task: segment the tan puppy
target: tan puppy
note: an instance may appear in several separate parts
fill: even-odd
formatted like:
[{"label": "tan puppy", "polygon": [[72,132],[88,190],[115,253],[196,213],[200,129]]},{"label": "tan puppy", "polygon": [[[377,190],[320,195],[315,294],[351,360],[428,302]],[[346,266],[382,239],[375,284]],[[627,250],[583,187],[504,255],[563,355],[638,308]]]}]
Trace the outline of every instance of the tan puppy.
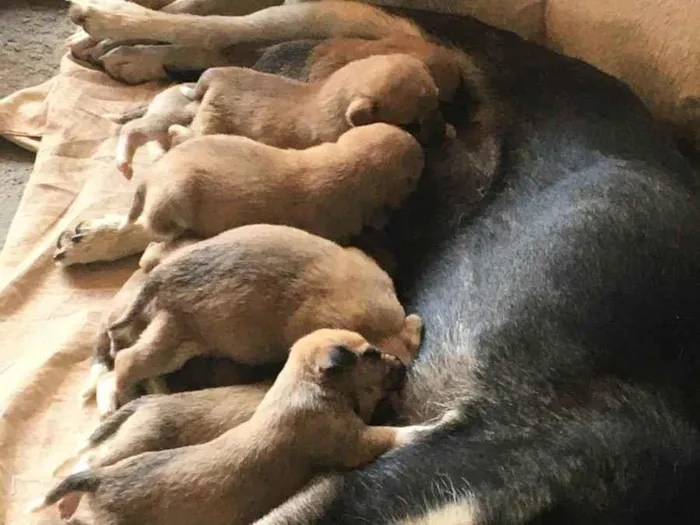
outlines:
[{"label": "tan puppy", "polygon": [[159,147],[162,153],[170,149],[170,141],[168,133],[169,126],[174,124],[189,125],[194,117],[199,106],[198,102],[193,101],[182,94],[182,86],[172,86],[157,95],[148,105],[114,119],[121,123],[126,122],[121,129],[117,146],[116,159],[118,169],[128,178],[132,176],[131,165],[136,150],[146,142],[155,141]]},{"label": "tan puppy", "polygon": [[380,399],[404,379],[405,369],[398,359],[379,352],[357,333],[324,329],[305,336],[292,347],[286,364],[250,420],[207,443],[165,451],[145,453],[105,467],[73,474],[57,485],[36,507],[42,508],[60,501],[59,510],[63,518],[71,517],[85,492],[96,522],[104,525],[128,523],[170,524],[247,525],[292,496],[319,472],[336,469],[357,468],[370,462],[380,455],[417,437],[433,427],[369,427],[366,423]]},{"label": "tan puppy", "polygon": [[192,91],[191,98],[202,103],[192,123],[194,134],[214,134],[218,133],[242,135],[277,147],[302,149],[324,142],[333,142],[344,132],[353,127],[379,122],[415,127],[418,135],[426,144],[441,141],[445,130],[439,108],[439,92],[434,80],[422,61],[406,54],[373,55],[347,63],[320,81],[307,83],[239,67],[211,68],[203,74]]},{"label": "tan puppy", "polygon": [[231,230],[197,244],[161,263],[148,274],[147,280],[127,312],[110,327],[110,336],[113,340],[133,335],[134,326],[147,325],[133,345],[118,352],[115,358],[116,388],[120,395],[140,381],[175,371],[193,356],[216,355],[249,365],[283,363],[293,342],[314,330],[324,327],[345,328],[359,332],[373,343],[407,361],[412,360],[420,343],[422,324],[418,315],[407,315],[396,297],[392,280],[373,260],[355,248],[343,248],[333,242],[291,227],[272,225],[252,225]]},{"label": "tan puppy", "polygon": [[104,421],[89,437],[87,441],[78,451],[79,456],[84,454],[82,463],[94,468],[113,464],[120,460],[146,452],[183,447],[207,442],[246,421],[250,418],[271,386],[271,380],[258,383],[206,389],[167,395],[150,395],[141,397],[126,404]]},{"label": "tan puppy", "polygon": [[127,222],[141,224],[156,236],[173,239],[186,233],[208,238],[228,229],[248,224],[263,223],[290,225],[333,240],[342,242],[359,233],[364,225],[381,223],[384,212],[398,207],[414,188],[423,169],[423,154],[420,146],[409,133],[388,124],[379,123],[352,129],[341,136],[337,143],[324,144],[304,150],[283,150],[242,137],[219,135],[195,138],[180,144],[155,163],[137,188]]},{"label": "tan puppy", "polygon": [[142,116],[124,126],[120,134],[116,156],[118,168],[127,178],[131,178],[131,161],[137,148],[154,139],[166,150],[171,146],[166,135],[169,124],[192,125],[193,135],[230,134],[244,136],[275,147],[303,149],[326,142],[335,142],[342,133],[353,127],[379,122],[409,127],[423,143],[436,143],[442,140],[446,129],[438,107],[439,92],[429,72],[419,59],[405,54],[374,56],[366,52],[360,61],[347,60],[314,82],[306,83],[241,67],[210,68],[204,73],[194,88],[189,84],[171,87],[156,97]]},{"label": "tan puppy", "polygon": [[456,50],[433,43],[420,36],[406,35],[390,35],[379,39],[345,38],[332,38],[318,44],[313,50],[307,61],[309,82],[322,81],[350,63],[377,55],[396,53],[407,54],[418,60],[426,66],[436,84],[441,102],[452,102],[460,87],[465,83],[483,85],[482,73],[469,56]]}]

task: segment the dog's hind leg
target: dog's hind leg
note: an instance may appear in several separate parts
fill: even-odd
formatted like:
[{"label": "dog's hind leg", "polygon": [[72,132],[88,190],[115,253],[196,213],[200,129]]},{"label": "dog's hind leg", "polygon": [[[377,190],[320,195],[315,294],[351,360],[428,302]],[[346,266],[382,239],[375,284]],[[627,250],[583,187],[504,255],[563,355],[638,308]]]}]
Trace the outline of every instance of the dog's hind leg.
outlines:
[{"label": "dog's hind leg", "polygon": [[191,358],[206,353],[200,345],[194,342],[182,340],[179,323],[171,314],[165,311],[160,311],[142,333],[138,341],[132,346],[118,352],[115,358],[115,372],[117,396],[120,398],[126,390],[141,381],[158,377],[179,369]]},{"label": "dog's hind leg", "polygon": [[301,39],[343,37],[380,38],[390,34],[406,34],[414,36],[424,36],[418,26],[405,19],[393,16],[375,7],[366,4],[333,0],[270,7],[245,16],[201,16],[185,14],[174,14],[146,9],[132,3],[113,0],[72,0],[70,11],[71,19],[96,38],[133,39],[148,38],[179,45],[219,49],[245,42],[276,42]]}]

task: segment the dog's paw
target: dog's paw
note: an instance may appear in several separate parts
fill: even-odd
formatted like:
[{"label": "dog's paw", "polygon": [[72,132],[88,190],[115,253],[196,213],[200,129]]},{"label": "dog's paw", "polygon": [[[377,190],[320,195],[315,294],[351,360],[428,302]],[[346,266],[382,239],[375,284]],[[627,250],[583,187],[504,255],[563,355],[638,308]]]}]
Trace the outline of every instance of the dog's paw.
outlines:
[{"label": "dog's paw", "polygon": [[66,44],[72,57],[76,59],[90,64],[94,63],[94,58],[93,53],[100,41],[97,39],[92,37],[82,29],[80,29],[66,40]]},{"label": "dog's paw", "polygon": [[69,16],[72,21],[83,28],[91,37],[99,39],[108,38],[129,38],[129,22],[135,18],[149,17],[150,10],[134,3],[122,0],[70,0]]},{"label": "dog's paw", "polygon": [[115,260],[142,252],[151,240],[151,236],[138,224],[125,224],[125,215],[110,215],[99,219],[81,221],[74,226],[64,231],[58,238],[53,258],[56,263],[63,266]]},{"label": "dog's paw", "polygon": [[166,46],[148,45],[136,45],[134,46],[119,46],[106,53],[101,57],[100,61],[104,69],[111,77],[128,84],[139,84],[147,81],[166,78],[167,76],[164,66],[164,62],[167,52]]}]

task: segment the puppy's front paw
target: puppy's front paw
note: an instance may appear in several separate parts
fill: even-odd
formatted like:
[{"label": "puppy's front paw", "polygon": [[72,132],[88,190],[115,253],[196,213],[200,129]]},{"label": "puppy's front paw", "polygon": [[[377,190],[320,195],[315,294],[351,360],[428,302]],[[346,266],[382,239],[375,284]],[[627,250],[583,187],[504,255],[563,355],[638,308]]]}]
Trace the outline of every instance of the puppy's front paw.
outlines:
[{"label": "puppy's front paw", "polygon": [[98,39],[107,38],[129,38],[129,21],[135,18],[147,17],[150,10],[133,3],[122,0],[71,0],[71,5],[69,9],[69,16],[74,23],[80,26],[91,36]]},{"label": "puppy's front paw", "polygon": [[397,428],[395,437],[394,446],[397,447],[403,446],[409,444],[418,440],[436,428],[436,425],[410,425],[412,426],[401,427]]},{"label": "puppy's front paw", "polygon": [[130,224],[123,228],[126,218],[122,215],[110,215],[102,218],[82,221],[64,231],[58,238],[53,258],[56,263],[65,266],[103,261],[113,261],[143,251],[152,238],[140,225]]},{"label": "puppy's front paw", "polygon": [[105,71],[113,78],[128,84],[139,84],[147,81],[166,78],[167,76],[164,66],[164,62],[167,52],[166,46],[140,45],[133,46],[119,46],[102,55],[100,61]]}]

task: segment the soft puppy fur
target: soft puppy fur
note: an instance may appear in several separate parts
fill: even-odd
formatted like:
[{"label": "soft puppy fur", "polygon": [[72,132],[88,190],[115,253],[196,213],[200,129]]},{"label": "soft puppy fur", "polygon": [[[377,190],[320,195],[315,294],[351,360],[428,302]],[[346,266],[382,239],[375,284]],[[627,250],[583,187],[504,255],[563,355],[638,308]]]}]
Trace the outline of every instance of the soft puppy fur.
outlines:
[{"label": "soft puppy fur", "polygon": [[[131,161],[137,148],[153,139],[166,151],[170,146],[167,130],[170,125],[190,125],[194,135],[230,134],[244,136],[275,147],[302,149],[326,142],[334,142],[349,128],[384,121],[410,130],[424,144],[440,144],[446,130],[438,106],[439,90],[426,66],[417,58],[404,54],[389,54],[380,56],[364,53],[358,61],[346,60],[344,64],[328,65],[317,81],[306,83],[241,67],[209,68],[194,86],[186,84],[170,87],[155,98],[144,115],[126,124],[121,130],[116,155],[118,168],[127,178],[131,178]],[[456,78],[444,82],[448,90],[455,90]]]},{"label": "soft puppy fur", "polygon": [[[195,243],[198,239],[182,238],[170,243],[151,243],[142,256],[140,262],[140,268],[135,271],[113,298],[108,309],[102,317],[99,330],[93,346],[93,354],[89,377],[81,396],[85,404],[95,396],[99,415],[104,416],[115,410],[114,399],[113,354],[113,342],[108,335],[109,327],[124,314],[146,280],[146,273],[166,258],[182,249]],[[165,387],[162,383],[149,382],[146,386],[151,393],[163,392]],[[137,323],[132,327],[135,331],[131,338],[135,337],[144,327]]]},{"label": "soft puppy fur", "polygon": [[244,68],[210,68],[202,75],[192,93],[191,98],[202,103],[192,123],[192,129],[197,134],[212,134],[219,133],[243,135],[277,147],[302,149],[324,142],[333,142],[349,128],[379,122],[383,122],[413,129],[424,143],[439,143],[444,134],[444,126],[439,110],[439,92],[434,80],[424,63],[410,55],[398,53],[372,56],[348,62],[323,79],[315,82],[301,82]]},{"label": "soft puppy fur", "polygon": [[[117,169],[129,179],[132,175],[132,161],[137,149],[149,141],[155,141],[162,153],[170,149],[170,138],[168,134],[168,128],[172,125],[189,125],[194,117],[199,106],[198,102],[192,100],[183,94],[182,89],[188,85],[184,84],[169,87],[154,97],[150,104],[134,111],[117,117],[115,121],[124,124],[120,130],[116,154]],[[195,84],[189,84],[190,89]]]},{"label": "soft puppy fur", "polygon": [[333,143],[323,144],[304,150],[280,149],[244,137],[220,135],[198,137],[179,144],[153,165],[137,187],[127,221],[137,222],[157,236],[172,239],[185,234],[208,238],[228,229],[248,224],[265,223],[290,225],[336,241],[346,241],[368,225],[380,225],[387,211],[397,208],[416,186],[424,164],[422,148],[409,133],[388,124],[378,123],[349,130]]},{"label": "soft puppy fur", "polygon": [[93,468],[110,465],[120,460],[146,452],[188,446],[207,442],[246,421],[250,418],[271,386],[271,380],[257,383],[214,388],[163,395],[147,395],[131,401],[105,419],[78,450],[85,463]]},{"label": "soft puppy fur", "polygon": [[133,337],[134,326],[146,326],[132,345],[117,352],[115,359],[116,388],[119,395],[123,395],[137,382],[176,370],[192,357],[199,355],[215,355],[228,357],[240,363],[253,365],[283,362],[292,343],[313,330],[325,327],[344,328],[356,331],[374,343],[408,361],[414,356],[420,342],[422,326],[418,315],[407,316],[395,294],[392,280],[373,260],[355,248],[343,248],[333,242],[291,227],[272,225],[252,225],[231,230],[197,244],[159,264],[149,274],[139,293],[125,314],[110,326],[110,339]]},{"label": "soft puppy fur", "polygon": [[429,427],[369,427],[367,423],[377,404],[389,390],[395,390],[405,376],[404,366],[398,358],[381,353],[356,332],[324,329],[306,336],[292,346],[287,363],[249,421],[204,444],[139,455],[106,467],[74,474],[65,479],[44,498],[42,507],[60,501],[59,509],[63,519],[72,516],[84,492],[97,522],[105,525],[125,523],[164,524],[206,523],[210,525],[247,525],[281,503],[307,483],[319,470],[355,468],[367,464],[383,453],[407,442]]}]

